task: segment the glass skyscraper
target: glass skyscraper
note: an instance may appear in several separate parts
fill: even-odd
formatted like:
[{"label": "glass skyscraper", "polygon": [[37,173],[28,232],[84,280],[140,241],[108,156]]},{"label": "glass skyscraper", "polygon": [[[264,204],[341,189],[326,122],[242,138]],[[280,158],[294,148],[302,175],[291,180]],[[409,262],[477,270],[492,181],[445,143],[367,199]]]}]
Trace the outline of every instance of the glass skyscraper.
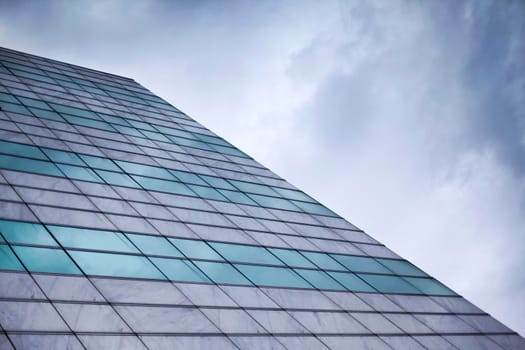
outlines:
[{"label": "glass skyscraper", "polygon": [[278,176],[229,143],[131,79],[6,49],[0,51],[0,349],[379,349],[525,349],[525,339],[300,190]]}]

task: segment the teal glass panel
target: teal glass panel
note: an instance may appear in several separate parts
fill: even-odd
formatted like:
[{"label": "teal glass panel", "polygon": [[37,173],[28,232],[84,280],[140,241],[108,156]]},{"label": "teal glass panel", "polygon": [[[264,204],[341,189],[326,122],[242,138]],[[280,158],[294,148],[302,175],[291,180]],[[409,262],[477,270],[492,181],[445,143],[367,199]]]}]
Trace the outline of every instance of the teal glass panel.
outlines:
[{"label": "teal glass panel", "polygon": [[45,248],[41,248],[21,246],[13,246],[14,251],[29,271],[34,272],[65,273],[63,274],[79,274],[81,273],[64,251],[60,249]]},{"label": "teal glass panel", "polygon": [[130,126],[130,125],[126,120],[126,119],[116,116],[104,114],[102,113],[97,113],[103,120],[109,123],[111,123],[126,126]]},{"label": "teal glass panel", "polygon": [[218,145],[212,144],[211,147],[217,152],[218,152],[229,155],[237,156],[245,158],[249,158],[248,156],[239,150],[235,148],[230,147],[226,147]]},{"label": "teal glass panel", "polygon": [[377,275],[361,274],[357,275],[364,280],[373,287],[377,290],[383,293],[400,293],[423,294],[413,286],[404,280],[400,277],[394,276]]},{"label": "teal glass panel", "polygon": [[281,196],[270,187],[269,186],[252,183],[242,181],[234,180],[227,180],[232,184],[238,189],[243,192],[258,194],[277,197]]},{"label": "teal glass panel", "polygon": [[427,277],[428,275],[412,264],[407,261],[402,260],[386,259],[377,259],[380,263],[387,267],[388,269],[396,274],[401,275],[415,276],[422,277]]},{"label": "teal glass panel", "polygon": [[110,171],[100,170],[94,170],[107,184],[122,186],[138,188],[140,187],[132,178],[127,175]]},{"label": "teal glass panel", "polygon": [[295,269],[293,270],[299,274],[299,275],[305,279],[312,285],[317,289],[326,290],[347,290],[342,285],[332,278],[326,273],[322,271],[317,270]]},{"label": "teal glass panel", "polygon": [[80,156],[84,162],[85,162],[91,167],[95,169],[109,170],[112,171],[121,172],[121,170],[109,159],[94,156],[84,155],[80,155]]},{"label": "teal glass panel", "polygon": [[87,118],[100,120],[101,118],[95,113],[88,110],[78,108],[70,106],[60,105],[61,104],[50,103],[51,107],[56,111],[60,113],[64,113],[69,115]]},{"label": "teal glass panel", "polygon": [[30,98],[22,97],[19,96],[18,99],[19,100],[26,106],[29,107],[35,107],[41,109],[47,110],[51,110],[50,106],[46,103],[43,101],[38,100]]},{"label": "teal glass panel", "polygon": [[311,197],[300,191],[293,190],[276,187],[272,187],[272,189],[278,193],[283,197],[288,199],[295,200],[311,202],[316,202]]},{"label": "teal glass panel", "polygon": [[102,253],[95,252],[73,251],[69,251],[72,257],[87,275],[111,276],[118,277],[142,278],[153,279],[166,279],[145,256],[140,256]]},{"label": "teal glass panel", "polygon": [[72,82],[72,81],[68,76],[61,74],[53,72],[48,71],[46,72],[50,77],[64,81]]},{"label": "teal glass panel", "polygon": [[56,150],[48,149],[44,148],[43,151],[52,161],[62,163],[75,165],[80,166],[85,166],[85,163],[75,154],[71,152],[60,151]]},{"label": "teal glass panel", "polygon": [[24,269],[14,254],[8,246],[4,244],[0,244],[0,269],[7,270],[12,270],[23,271]]},{"label": "teal glass panel", "polygon": [[218,145],[220,145],[228,147],[234,147],[226,141],[218,137],[207,135],[197,133],[193,133],[193,136],[202,141],[213,144]]},{"label": "teal glass panel", "polygon": [[330,276],[337,280],[340,283],[347,289],[354,292],[376,292],[371,286],[366,283],[361,279],[352,273],[338,272],[327,272]]},{"label": "teal glass panel", "polygon": [[207,183],[202,180],[198,175],[191,173],[182,171],[170,170],[169,170],[171,174],[172,174],[180,181],[186,183],[200,185],[207,186]]},{"label": "teal glass panel", "polygon": [[141,175],[151,177],[159,178],[169,180],[176,180],[173,175],[170,174],[167,170],[162,168],[123,161],[116,160],[115,163],[120,166],[123,170],[129,174]]},{"label": "teal glass panel", "polygon": [[28,66],[15,63],[14,62],[2,61],[2,64],[9,68],[16,69],[32,73],[39,74],[44,74],[44,72],[42,70],[31,67]]},{"label": "teal glass panel", "polygon": [[201,178],[205,181],[211,186],[217,188],[229,190],[236,190],[236,188],[227,181],[225,179],[217,177],[204,175],[199,175],[200,179]]},{"label": "teal glass panel", "polygon": [[309,284],[292,270],[287,268],[263,266],[249,265],[235,264],[234,266],[238,269],[250,280],[256,285],[261,286],[289,287],[294,288],[312,288]]},{"label": "teal glass panel", "polygon": [[183,257],[183,254],[172,245],[166,238],[158,236],[153,236],[134,234],[125,234],[144,254],[149,255],[157,255],[175,257]]},{"label": "teal glass panel", "polygon": [[42,225],[33,223],[18,222],[14,221],[0,220],[0,231],[7,241],[11,243],[17,243],[39,245],[57,246],[57,244]]},{"label": "teal glass panel", "polygon": [[173,136],[178,136],[186,138],[195,139],[196,139],[192,134],[186,131],[181,130],[162,126],[156,125],[155,124],[155,128],[161,132],[161,133]]},{"label": "teal glass panel", "polygon": [[189,282],[203,282],[210,283],[211,281],[188,260],[173,259],[163,258],[151,258],[152,262],[172,281]]},{"label": "teal glass panel", "polygon": [[327,208],[320,204],[314,203],[309,203],[292,200],[291,202],[298,207],[303,211],[307,213],[314,214],[337,217],[337,214],[336,214]]},{"label": "teal glass panel", "polygon": [[403,277],[408,281],[424,294],[433,295],[456,295],[456,293],[435,279],[429,278]]},{"label": "teal glass panel", "polygon": [[343,265],[349,270],[355,272],[380,273],[391,274],[391,272],[373,258],[356,256],[344,255],[332,254],[330,255]]},{"label": "teal glass panel", "polygon": [[151,178],[134,175],[131,177],[144,188],[150,190],[180,194],[184,195],[195,196],[194,192],[193,192],[185,185],[181,183],[177,182]]},{"label": "teal glass panel", "polygon": [[138,130],[131,127],[122,126],[117,124],[111,124],[113,128],[114,128],[119,132],[123,134],[129,135],[131,136],[142,137],[144,138],[145,136],[139,131]]},{"label": "teal glass panel", "polygon": [[214,260],[223,260],[223,258],[214,251],[207,243],[203,241],[186,239],[175,238],[169,237],[169,241],[187,257],[192,258]]},{"label": "teal glass panel", "polygon": [[0,101],[0,106],[2,110],[2,111],[16,113],[28,115],[32,115],[31,114],[27,108],[20,104],[17,104],[5,102]]},{"label": "teal glass panel", "polygon": [[227,199],[216,190],[210,187],[205,186],[201,186],[189,184],[187,186],[196,193],[199,197],[207,199],[223,201],[228,201]]},{"label": "teal glass panel", "polygon": [[92,93],[102,95],[107,96],[107,95],[103,90],[96,88],[88,86],[84,86],[84,90],[88,91]]},{"label": "teal glass panel", "polygon": [[0,141],[0,152],[5,154],[9,154],[19,156],[34,158],[42,159],[43,160],[48,160],[44,153],[41,152],[37,147],[21,144],[3,141]]},{"label": "teal glass panel", "polygon": [[281,209],[295,211],[299,211],[299,209],[295,206],[288,200],[280,198],[270,197],[261,195],[251,194],[247,195],[261,206],[271,208],[277,209]]},{"label": "teal glass panel", "polygon": [[259,247],[246,245],[223,243],[210,242],[209,244],[227,260],[237,262],[254,263],[278,265],[284,265],[284,264],[263,247]]},{"label": "teal glass panel", "polygon": [[20,158],[9,156],[0,155],[0,167],[5,169],[16,170],[34,173],[57,176],[63,177],[64,176],[56,166],[50,162]]},{"label": "teal glass panel", "polygon": [[194,261],[194,264],[202,270],[213,282],[218,283],[229,284],[252,285],[252,283],[248,280],[231,265],[226,263],[211,262],[199,261]]},{"label": "teal glass panel", "polygon": [[229,200],[234,203],[252,205],[258,205],[258,204],[242,192],[226,190],[224,189],[219,189],[218,191],[222,194]]},{"label": "teal glass panel", "polygon": [[320,268],[324,269],[333,270],[338,270],[347,271],[344,267],[326,253],[311,252],[301,251],[302,256],[303,255]]},{"label": "teal glass panel", "polygon": [[62,122],[66,122],[65,121],[58,113],[51,111],[36,108],[30,107],[29,108],[29,109],[36,117],[46,119]]},{"label": "teal glass panel", "polygon": [[7,102],[11,103],[18,104],[20,103],[14,95],[9,94],[1,92],[0,93],[0,101],[3,102]]},{"label": "teal glass panel", "polygon": [[81,117],[72,116],[64,114],[61,116],[67,121],[72,124],[77,125],[89,127],[114,132],[116,131],[111,125],[105,122],[98,121]]},{"label": "teal glass panel", "polygon": [[140,253],[123,234],[117,232],[78,228],[59,226],[47,225],[47,227],[58,241],[66,248],[92,249],[97,250],[103,250],[124,252],[133,253]]},{"label": "teal glass panel", "polygon": [[[144,122],[128,119],[126,120],[133,126],[139,129],[141,129],[149,131],[156,132],[156,130],[149,124]],[[169,141],[170,140],[166,141],[169,142]]]},{"label": "teal glass panel", "polygon": [[269,251],[275,255],[280,259],[287,265],[291,267],[299,267],[312,268],[316,268],[316,266],[298,252],[294,250],[288,249],[272,248],[268,248]]},{"label": "teal glass panel", "polygon": [[86,167],[81,167],[72,165],[60,164],[56,164],[59,169],[63,171],[66,176],[71,179],[75,179],[79,180],[97,182],[103,182],[97,174],[92,170]]},{"label": "teal glass panel", "polygon": [[171,142],[168,138],[161,134],[157,132],[153,132],[145,130],[140,131],[149,139],[154,140],[160,141],[168,143],[172,143]]},{"label": "teal glass panel", "polygon": [[195,140],[192,140],[175,136],[169,136],[169,139],[173,141],[175,143],[179,145],[187,146],[196,148],[209,151],[216,151],[212,148],[207,144],[203,142]]},{"label": "teal glass panel", "polygon": [[58,85],[69,88],[73,89],[82,90],[83,90],[81,86],[75,83],[67,81],[59,80],[57,80]]},{"label": "teal glass panel", "polygon": [[31,79],[48,83],[55,84],[57,83],[52,79],[48,77],[37,74],[30,73],[25,71],[15,69],[11,69],[12,73],[17,76],[20,77]]}]

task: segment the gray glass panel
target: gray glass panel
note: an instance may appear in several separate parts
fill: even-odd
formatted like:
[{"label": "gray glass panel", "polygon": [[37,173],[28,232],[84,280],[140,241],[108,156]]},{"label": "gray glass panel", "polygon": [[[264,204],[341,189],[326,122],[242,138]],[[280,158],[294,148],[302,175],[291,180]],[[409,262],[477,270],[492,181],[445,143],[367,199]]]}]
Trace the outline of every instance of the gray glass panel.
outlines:
[{"label": "gray glass panel", "polygon": [[130,330],[117,314],[110,306],[106,305],[73,304],[69,303],[65,304],[55,303],[55,306],[59,312],[66,321],[73,331],[80,332],[125,332]]},{"label": "gray glass panel", "polygon": [[51,305],[50,303],[30,302],[18,302],[0,301],[0,323],[5,331],[68,331],[67,327]]},{"label": "gray glass panel", "polygon": [[206,308],[201,310],[219,329],[225,333],[266,333],[266,331],[251,318],[244,310],[224,309],[210,309]]},{"label": "gray glass panel", "polygon": [[86,277],[72,276],[63,276],[47,275],[33,274],[33,277],[45,293],[50,300],[63,300],[74,301],[97,302],[105,301],[101,294],[97,291]]},{"label": "gray glass panel", "polygon": [[74,335],[56,335],[48,334],[44,335],[28,334],[10,334],[9,337],[17,349],[31,350],[52,349],[78,350],[82,350],[84,349]]}]

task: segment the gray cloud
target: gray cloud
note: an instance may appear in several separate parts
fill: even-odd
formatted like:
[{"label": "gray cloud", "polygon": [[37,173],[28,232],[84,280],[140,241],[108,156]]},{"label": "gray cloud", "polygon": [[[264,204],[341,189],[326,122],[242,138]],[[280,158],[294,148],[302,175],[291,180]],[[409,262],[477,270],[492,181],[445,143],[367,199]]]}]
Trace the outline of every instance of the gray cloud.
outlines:
[{"label": "gray cloud", "polygon": [[218,2],[122,1],[0,2],[0,38],[2,45],[132,77],[243,149],[356,224],[515,329],[524,334],[525,246],[524,96],[525,8],[520,1],[360,2],[266,2]]}]

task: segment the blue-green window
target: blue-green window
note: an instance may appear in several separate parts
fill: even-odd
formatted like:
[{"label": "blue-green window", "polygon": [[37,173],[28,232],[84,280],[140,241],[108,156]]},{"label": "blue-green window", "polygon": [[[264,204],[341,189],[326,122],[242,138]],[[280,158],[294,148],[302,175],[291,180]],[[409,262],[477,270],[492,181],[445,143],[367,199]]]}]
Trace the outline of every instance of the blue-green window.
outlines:
[{"label": "blue-green window", "polygon": [[245,192],[264,195],[271,196],[279,197],[281,196],[270,187],[265,185],[263,185],[247,182],[235,180],[229,180],[229,182],[233,184],[236,188],[243,192]]},{"label": "blue-green window", "polygon": [[218,200],[223,201],[227,201],[227,199],[216,190],[210,187],[188,184],[187,186],[196,193],[199,197],[207,199]]},{"label": "blue-green window", "polygon": [[261,195],[251,194],[247,195],[261,206],[270,208],[287,210],[296,211],[300,210],[295,206],[288,200],[280,198],[272,197]]},{"label": "blue-green window", "polygon": [[85,163],[75,154],[71,152],[60,151],[51,149],[48,149],[44,148],[43,151],[52,161],[62,163],[70,164],[80,166],[85,166]]},{"label": "blue-green window", "polygon": [[303,255],[316,265],[322,269],[335,270],[340,270],[347,271],[344,267],[331,257],[328,254],[316,252],[311,252],[301,251],[302,256]]},{"label": "blue-green window", "polygon": [[55,110],[60,113],[63,113],[75,116],[87,118],[100,120],[100,117],[99,117],[93,112],[87,110],[69,106],[61,105],[53,103],[49,103],[53,108]]},{"label": "blue-green window", "polygon": [[431,278],[404,277],[404,279],[408,281],[424,294],[435,295],[457,295],[452,290],[447,287],[436,280]]},{"label": "blue-green window", "polygon": [[123,170],[129,174],[141,175],[145,176],[165,179],[170,180],[175,180],[175,178],[165,169],[158,167],[123,161],[118,160],[114,162],[116,162]]},{"label": "blue-green window", "polygon": [[178,182],[144,177],[136,175],[132,175],[132,178],[144,188],[150,190],[180,194],[184,195],[195,196],[195,195],[187,186],[183,184]]},{"label": "blue-green window", "polygon": [[315,214],[330,216],[337,216],[336,214],[327,208],[320,204],[316,203],[310,203],[292,200],[291,202],[298,207],[303,211],[308,213]]},{"label": "blue-green window", "polygon": [[297,273],[305,279],[312,285],[316,288],[324,290],[346,290],[342,285],[332,278],[326,273],[322,271],[316,270],[298,269],[294,269]]},{"label": "blue-green window", "polygon": [[36,117],[46,119],[62,122],[66,122],[65,121],[58,113],[51,111],[36,108],[32,107],[29,107],[29,109]]},{"label": "blue-green window", "polygon": [[221,256],[216,253],[206,242],[198,240],[185,239],[175,238],[170,237],[169,240],[186,256],[190,258],[204,259],[213,260],[223,260]]},{"label": "blue-green window", "polygon": [[102,170],[94,170],[107,184],[122,186],[138,188],[140,187],[132,178],[127,175],[115,172]]},{"label": "blue-green window", "polygon": [[26,106],[30,107],[34,107],[46,110],[51,110],[51,109],[48,104],[43,101],[38,100],[30,98],[24,97],[20,97],[19,95],[18,100],[19,100]]},{"label": "blue-green window", "polygon": [[217,190],[222,194],[229,200],[234,203],[252,205],[258,205],[258,204],[242,192],[228,190],[222,189]]},{"label": "blue-green window", "polygon": [[169,279],[173,281],[188,282],[201,282],[210,283],[211,281],[191,262],[187,260],[174,259],[162,258],[150,258],[153,262],[167,277]]},{"label": "blue-green window", "polygon": [[83,161],[87,163],[91,168],[106,170],[120,172],[120,169],[109,159],[94,156],[84,155],[80,155]]},{"label": "blue-green window", "polygon": [[356,292],[375,292],[375,290],[361,279],[352,273],[342,272],[328,272],[328,274],[334,278],[346,288],[351,291]]},{"label": "blue-green window", "polygon": [[0,269],[11,270],[17,270],[19,271],[24,270],[22,266],[14,254],[8,246],[4,244],[0,244]]},{"label": "blue-green window", "polygon": [[348,270],[356,272],[381,273],[391,274],[391,272],[373,258],[357,256],[342,255],[334,254],[330,255],[347,268]]},{"label": "blue-green window", "polygon": [[175,257],[183,257],[182,253],[173,246],[166,238],[159,236],[154,236],[135,234],[125,234],[144,254],[149,255],[157,255]]},{"label": "blue-green window", "polygon": [[22,105],[18,104],[11,103],[5,102],[0,101],[0,106],[2,110],[2,111],[16,113],[28,115],[32,115],[31,114],[27,108]]},{"label": "blue-green window", "polygon": [[13,246],[14,251],[30,272],[47,272],[54,273],[75,274],[79,274],[81,273],[64,251],[60,249],[45,248],[41,248],[21,246]]},{"label": "blue-green window", "polygon": [[272,248],[268,248],[269,252],[270,251],[280,259],[287,265],[291,267],[296,267],[315,268],[316,266],[298,252],[299,251],[288,249]]},{"label": "blue-green window", "polygon": [[386,259],[377,259],[380,263],[387,267],[388,269],[396,274],[403,275],[413,276],[426,277],[427,275],[417,267],[407,261],[402,260]]},{"label": "blue-green window", "polygon": [[12,170],[16,170],[34,173],[50,175],[58,176],[63,177],[63,175],[57,167],[53,164],[49,162],[45,161],[36,160],[20,158],[11,156],[0,155],[0,167]]},{"label": "blue-green window", "polygon": [[86,181],[99,182],[103,182],[97,174],[92,170],[88,168],[71,165],[61,164],[56,164],[64,173],[68,178]]},{"label": "blue-green window", "polygon": [[185,183],[198,185],[207,186],[207,183],[202,180],[198,175],[192,173],[181,171],[171,170],[170,168],[170,173],[174,175],[178,180]]},{"label": "blue-green window", "polygon": [[227,260],[237,262],[254,263],[278,265],[283,265],[283,263],[270,253],[266,248],[246,245],[223,243],[210,242],[209,244]]},{"label": "blue-green window", "polygon": [[363,279],[369,284],[373,287],[380,292],[385,293],[403,293],[420,294],[422,293],[413,286],[400,277],[395,276],[379,275],[362,274],[358,274],[359,277]]},{"label": "blue-green window", "polygon": [[15,96],[8,94],[0,92],[0,101],[3,102],[7,102],[12,103],[19,104],[19,102]]},{"label": "blue-green window", "polygon": [[264,266],[249,265],[235,264],[235,267],[241,271],[245,276],[255,284],[259,286],[291,287],[292,288],[312,288],[309,284],[291,269],[287,268]]},{"label": "blue-green window", "polygon": [[48,228],[54,236],[64,247],[71,248],[103,250],[116,251],[134,253],[138,253],[138,251],[124,235],[118,232],[68,227],[47,225]]},{"label": "blue-green window", "polygon": [[137,278],[158,279],[165,279],[165,277],[160,273],[146,257],[141,256],[101,253],[96,252],[70,251],[72,257],[86,274],[91,275]]},{"label": "blue-green window", "polygon": [[15,155],[20,156],[40,159],[47,160],[47,158],[44,153],[41,152],[37,147],[21,144],[8,142],[4,141],[0,141],[0,152],[7,154]]},{"label": "blue-green window", "polygon": [[236,188],[224,179],[217,177],[205,175],[199,175],[200,179],[201,178],[205,181],[211,186],[217,188],[229,190],[236,190]]},{"label": "blue-green window", "polygon": [[40,224],[0,220],[0,231],[7,241],[11,243],[15,243],[39,245],[43,245],[56,246],[57,244],[44,227]]},{"label": "blue-green window", "polygon": [[249,285],[253,284],[249,281],[231,265],[226,263],[211,262],[203,261],[194,261],[194,264],[198,267],[208,276],[216,283]]}]

